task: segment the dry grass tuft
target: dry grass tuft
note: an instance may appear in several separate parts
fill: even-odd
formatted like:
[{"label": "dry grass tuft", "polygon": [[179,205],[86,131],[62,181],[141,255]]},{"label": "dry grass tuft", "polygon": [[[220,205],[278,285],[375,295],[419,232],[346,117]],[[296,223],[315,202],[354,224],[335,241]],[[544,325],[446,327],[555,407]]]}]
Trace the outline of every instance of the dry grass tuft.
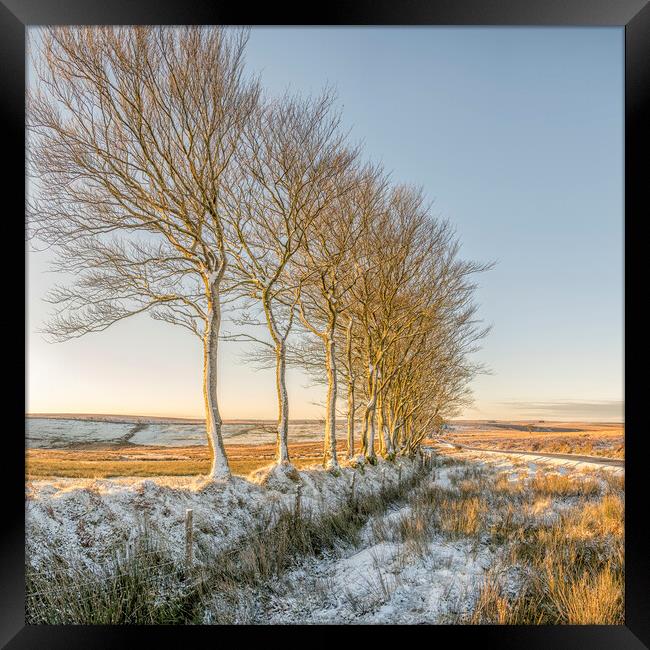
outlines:
[{"label": "dry grass tuft", "polygon": [[[624,623],[624,504],[623,479],[611,475],[563,476],[554,473],[538,474],[528,482],[508,482],[505,475],[496,475],[478,505],[458,494],[451,517],[441,517],[453,535],[464,528],[467,535],[476,535],[486,521],[492,543],[505,551],[499,566],[508,574],[517,573],[517,596],[506,590],[504,579],[493,570],[486,577],[471,611],[458,615],[453,623],[530,625],[535,624],[595,624],[616,625]],[[455,523],[460,510],[466,516],[467,524]]]},{"label": "dry grass tuft", "polygon": [[600,486],[598,482],[591,478],[583,478],[553,473],[546,473],[542,474],[538,473],[530,483],[530,488],[539,495],[555,497],[584,496],[590,496],[597,495],[600,491]]},{"label": "dry grass tuft", "polygon": [[481,527],[482,519],[487,510],[487,504],[481,499],[477,497],[467,497],[458,499],[446,499],[441,502],[436,517],[439,528],[453,537],[461,537],[466,536],[473,537],[477,535]]}]

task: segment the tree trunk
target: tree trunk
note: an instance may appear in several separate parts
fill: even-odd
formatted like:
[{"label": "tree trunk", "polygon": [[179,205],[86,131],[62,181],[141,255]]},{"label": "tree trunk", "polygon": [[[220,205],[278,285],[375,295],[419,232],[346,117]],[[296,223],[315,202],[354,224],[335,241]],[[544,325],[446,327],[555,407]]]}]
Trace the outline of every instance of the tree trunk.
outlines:
[{"label": "tree trunk", "polygon": [[389,432],[388,422],[386,414],[386,407],[382,391],[378,391],[376,412],[377,416],[377,426],[379,434],[379,450],[381,455],[386,456],[392,452],[392,447]]},{"label": "tree trunk", "polygon": [[288,394],[286,386],[286,351],[284,342],[281,341],[276,344],[275,350],[276,354],[276,383],[278,403],[277,451],[276,455],[277,464],[290,463],[288,448],[288,426],[289,422],[288,415],[289,409],[288,398]]},{"label": "tree trunk", "polygon": [[[361,444],[361,453],[365,456],[370,456],[369,451],[372,447],[372,444],[370,440],[370,426],[373,419],[373,412],[374,410],[371,398],[366,404],[363,414]],[[373,429],[374,427],[374,421],[373,423]]]},{"label": "tree trunk", "polygon": [[288,449],[288,437],[289,409],[288,394],[286,386],[286,353],[285,340],[278,330],[268,297],[264,294],[262,302],[269,330],[275,347],[276,365],[276,386],[278,405],[278,414],[276,460],[276,464],[288,464],[290,461]]},{"label": "tree trunk", "polygon": [[391,444],[394,451],[398,450],[399,446],[399,433],[401,424],[399,420],[395,419],[392,429],[391,438]]},{"label": "tree trunk", "polygon": [[375,408],[377,399],[375,369],[371,366],[368,379],[368,401],[364,411],[364,415],[362,433],[362,452],[368,459],[376,457],[374,446],[375,432]]},{"label": "tree trunk", "polygon": [[375,427],[375,410],[376,396],[368,407],[368,423],[369,427],[368,442],[368,447],[366,455],[368,458],[373,459],[376,457],[375,446],[375,436],[376,432]]},{"label": "tree trunk", "polygon": [[368,411],[367,406],[364,410],[362,422],[361,439],[361,454],[365,456],[367,454],[368,444]]},{"label": "tree trunk", "polygon": [[354,457],[355,433],[355,424],[354,420],[355,412],[355,387],[353,378],[348,378],[347,399],[348,406],[347,413],[347,458],[350,459]]},{"label": "tree trunk", "polygon": [[402,409],[401,404],[391,416],[391,445],[393,450],[396,452],[399,446],[399,441],[398,437],[401,424],[401,419]]},{"label": "tree trunk", "polygon": [[381,424],[380,435],[382,436],[384,453],[387,455],[392,453],[393,449],[389,433],[389,429],[386,416],[385,409],[385,405],[382,399],[381,414]]},{"label": "tree trunk", "polygon": [[376,387],[373,382],[373,391],[372,396],[366,408],[365,415],[365,426],[367,433],[367,440],[365,452],[366,457],[373,460],[376,456],[375,447],[375,419],[377,396],[376,391]]},{"label": "tree trunk", "polygon": [[212,480],[229,478],[231,474],[222,438],[222,422],[218,408],[217,393],[217,376],[218,342],[221,314],[218,290],[214,282],[210,287],[210,298],[208,302],[208,312],[205,332],[203,341],[204,347],[203,383],[207,438],[212,457],[212,464],[209,476]]},{"label": "tree trunk", "polygon": [[355,380],[353,371],[352,344],[352,334],[353,320],[351,317],[347,329],[347,359],[348,369],[347,392],[347,402],[348,406],[347,413],[347,458],[350,459],[354,456],[354,439],[355,393]]},{"label": "tree trunk", "polygon": [[379,455],[385,456],[387,452],[384,436],[382,434],[384,426],[383,394],[382,396],[381,390],[378,394],[376,412],[377,426],[379,433]]},{"label": "tree trunk", "polygon": [[325,344],[325,358],[328,384],[327,389],[326,426],[325,427],[324,455],[325,465],[329,467],[338,467],[338,463],[336,447],[336,412],[337,390],[337,377],[336,358],[334,334],[335,321],[331,321]]},{"label": "tree trunk", "polygon": [[385,409],[385,425],[388,433],[387,434],[389,438],[389,448],[392,449],[393,447],[392,442],[391,433],[393,429],[394,417],[394,413],[391,403]]}]

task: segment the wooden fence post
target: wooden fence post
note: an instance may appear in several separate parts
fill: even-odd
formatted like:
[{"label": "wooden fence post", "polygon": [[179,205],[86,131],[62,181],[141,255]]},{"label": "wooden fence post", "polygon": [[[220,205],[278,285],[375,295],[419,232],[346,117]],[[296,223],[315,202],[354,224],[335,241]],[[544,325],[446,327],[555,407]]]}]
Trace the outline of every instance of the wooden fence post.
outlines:
[{"label": "wooden fence post", "polygon": [[295,511],[295,518],[296,520],[300,519],[301,515],[301,495],[302,485],[298,484],[296,492]]},{"label": "wooden fence post", "polygon": [[192,566],[193,535],[193,509],[187,509],[185,516],[185,560],[186,568],[189,572]]},{"label": "wooden fence post", "polygon": [[355,497],[355,490],[356,472],[354,472],[352,476],[351,484],[350,488],[351,490],[351,494],[350,499],[351,497],[351,501],[354,505]]},{"label": "wooden fence post", "polygon": [[401,488],[401,480],[402,468],[401,463],[398,468],[398,488]]}]

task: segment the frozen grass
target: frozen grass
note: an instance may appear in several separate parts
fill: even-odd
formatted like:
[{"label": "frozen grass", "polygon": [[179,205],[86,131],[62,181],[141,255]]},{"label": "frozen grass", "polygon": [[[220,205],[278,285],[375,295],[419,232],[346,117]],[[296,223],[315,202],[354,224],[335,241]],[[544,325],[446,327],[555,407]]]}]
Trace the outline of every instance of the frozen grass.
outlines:
[{"label": "frozen grass", "polygon": [[28,565],[26,571],[26,620],[28,624],[167,624],[182,621],[192,609],[192,591],[183,572],[166,558],[149,537],[142,535],[128,556],[116,552],[99,572],[90,572],[86,569],[53,563],[48,572],[38,572]]},{"label": "frozen grass", "polygon": [[[488,454],[482,456],[452,450],[436,456],[434,467],[421,468],[416,476],[414,465],[404,460],[401,483],[393,462],[355,469],[343,468],[338,476],[314,467],[299,473],[303,488],[300,516],[296,516],[293,478],[286,473],[266,470],[251,476],[255,483],[236,478],[233,494],[196,491],[194,508],[206,501],[206,515],[197,516],[197,563],[187,574],[181,560],[165,565],[174,554],[152,543],[153,531],[145,530],[143,547],[150,555],[134,554],[72,571],[64,558],[46,574],[33,568],[28,572],[28,592],[39,594],[28,599],[32,622],[141,623],[405,623],[529,624],[622,624],[623,618],[624,559],[623,554],[624,479],[619,470],[582,471]],[[171,492],[159,491],[150,495],[172,510],[183,490],[169,478]],[[233,533],[223,544],[224,529],[209,520],[207,512],[230,512]],[[45,487],[44,500],[55,518],[63,515],[57,501]],[[79,532],[75,515],[75,540],[85,540],[83,525]],[[356,497],[351,499],[350,478],[356,475]],[[151,512],[151,522],[165,517],[159,512]],[[177,529],[158,526],[168,537]],[[245,487],[248,491],[236,502],[235,494]],[[237,514],[249,508],[247,518]]]},{"label": "frozen grass", "polygon": [[623,498],[621,477],[603,472],[565,476],[539,468],[505,472],[500,468],[446,461],[431,478],[412,490],[403,504],[369,520],[359,546],[339,549],[335,557],[303,564],[281,583],[281,593],[257,610],[247,622],[291,622],[314,623],[351,622],[398,623],[621,624],[623,617]]},{"label": "frozen grass", "polygon": [[[490,516],[485,521],[484,530],[489,533],[491,542],[502,546],[501,558],[483,582],[473,609],[456,617],[454,622],[500,624],[624,624],[624,498],[622,478],[603,473],[599,475],[568,477],[555,474],[537,475],[519,490],[503,490],[503,479],[498,479],[490,504]],[[514,574],[518,588],[511,588]],[[507,501],[499,496],[508,495]]]},{"label": "frozen grass", "polygon": [[[253,592],[287,570],[299,558],[321,555],[338,543],[352,543],[368,518],[404,496],[418,479],[414,463],[404,458],[397,463],[385,463],[356,470],[345,468],[336,475],[314,468],[298,475],[304,491],[300,511],[296,513],[295,487],[290,478],[283,482],[274,468],[257,474],[255,482],[275,487],[267,489],[238,479],[221,488],[213,486],[141,483],[121,486],[103,485],[103,495],[83,487],[53,490],[44,485],[31,498],[31,511],[27,515],[28,529],[27,610],[29,623],[146,624],[199,622],[203,619],[206,599],[217,597],[224,603],[211,622],[226,623],[243,614],[238,603],[246,603],[241,594]],[[106,537],[106,515],[121,513],[137,502],[146,511],[155,506],[161,510],[150,513],[140,534],[121,543],[119,534],[101,547],[96,536]],[[179,498],[181,506],[201,504],[217,511],[215,521],[199,510],[196,537],[196,564],[187,572],[183,565],[183,549],[178,537],[183,520],[177,516]],[[226,541],[219,516],[231,517],[242,511],[237,521],[227,520],[232,532]],[[76,549],[61,548],[62,534]],[[352,495],[350,478],[355,475],[355,491]],[[144,500],[129,500],[139,491]]]}]

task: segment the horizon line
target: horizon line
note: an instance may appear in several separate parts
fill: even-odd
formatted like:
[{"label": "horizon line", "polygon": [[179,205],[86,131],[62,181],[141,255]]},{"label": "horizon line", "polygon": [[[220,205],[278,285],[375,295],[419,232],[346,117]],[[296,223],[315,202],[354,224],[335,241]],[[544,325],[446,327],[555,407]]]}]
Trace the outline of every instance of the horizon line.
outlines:
[{"label": "horizon line", "polygon": [[[181,415],[163,415],[123,413],[95,413],[63,411],[65,412],[25,412],[25,417],[31,418],[42,417],[56,417],[71,416],[71,420],[77,417],[144,418],[154,418],[160,420],[185,420],[195,422],[205,422],[205,417]],[[625,419],[606,419],[589,421],[576,418],[559,418],[555,417],[535,418],[473,418],[450,418],[449,422],[532,422],[536,423],[555,422],[561,423],[580,422],[587,422],[591,424],[625,424]],[[256,418],[237,417],[233,418],[225,418],[221,421],[225,424],[237,422],[275,422],[278,418]],[[325,417],[315,418],[290,418],[289,422],[314,422],[325,421]],[[345,417],[337,418],[337,420],[345,420]]]}]

